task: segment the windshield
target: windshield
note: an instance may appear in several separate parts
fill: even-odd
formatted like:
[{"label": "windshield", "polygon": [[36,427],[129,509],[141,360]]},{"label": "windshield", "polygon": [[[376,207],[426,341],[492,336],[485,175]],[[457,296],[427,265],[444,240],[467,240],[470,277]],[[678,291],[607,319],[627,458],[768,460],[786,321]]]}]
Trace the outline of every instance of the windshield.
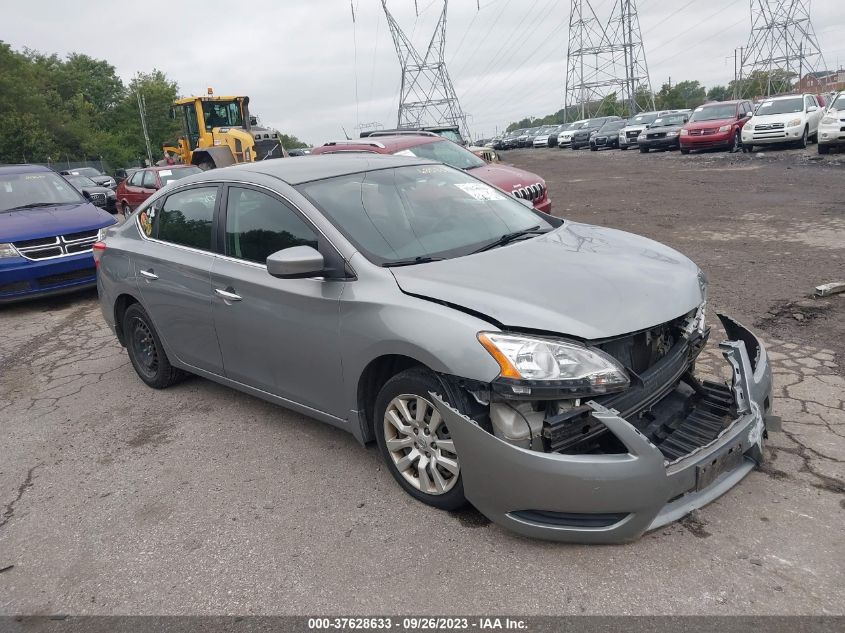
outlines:
[{"label": "windshield", "polygon": [[412,156],[434,160],[461,169],[469,169],[483,166],[487,163],[471,152],[449,141],[444,140],[420,145],[396,152],[396,155]]},{"label": "windshield", "polygon": [[773,100],[768,100],[761,103],[756,111],[757,116],[773,115],[803,112],[804,108],[804,101],[803,97],[796,97],[796,98]]},{"label": "windshield", "polygon": [[63,177],[51,172],[0,174],[0,213],[24,206],[28,206],[68,204],[77,204],[86,201]]},{"label": "windshield", "polygon": [[343,176],[304,184],[298,187],[349,240],[372,262],[383,264],[420,257],[445,258],[463,256],[510,233],[538,227],[543,230],[551,230],[551,225],[515,199],[460,171],[441,165],[416,165]]},{"label": "windshield", "polygon": [[99,177],[104,175],[97,170],[93,168],[87,167],[69,170],[68,171],[68,175],[80,175],[90,177]]},{"label": "windshield", "polygon": [[608,132],[617,131],[625,127],[626,123],[625,121],[613,121],[605,123],[600,129],[599,132]]},{"label": "windshield", "polygon": [[158,174],[161,181],[162,187],[173,181],[201,172],[199,168],[194,166],[184,167],[173,169],[167,169],[159,170]]},{"label": "windshield", "polygon": [[835,109],[837,110],[841,109],[845,109],[845,93],[840,93],[833,101],[830,106],[831,110]]},{"label": "windshield", "polygon": [[648,125],[655,121],[657,117],[657,113],[642,113],[630,119],[628,122],[629,125]]},{"label": "windshield", "polygon": [[689,120],[691,122],[709,121],[735,118],[737,112],[735,103],[726,105],[720,105],[704,106],[696,108]]},{"label": "windshield", "polygon": [[64,177],[73,185],[78,188],[83,187],[97,187],[98,185],[88,177],[80,175],[69,175]]},{"label": "windshield", "polygon": [[653,127],[668,126],[681,126],[686,122],[687,116],[686,114],[673,114],[671,115],[665,115],[654,120]]},{"label": "windshield", "polygon": [[435,133],[442,137],[447,139],[455,143],[461,144],[463,141],[459,133],[458,133],[453,130],[439,130],[435,132]]},{"label": "windshield", "polygon": [[237,101],[204,101],[202,104],[204,115],[206,131],[216,127],[243,127],[243,120],[240,106]]}]

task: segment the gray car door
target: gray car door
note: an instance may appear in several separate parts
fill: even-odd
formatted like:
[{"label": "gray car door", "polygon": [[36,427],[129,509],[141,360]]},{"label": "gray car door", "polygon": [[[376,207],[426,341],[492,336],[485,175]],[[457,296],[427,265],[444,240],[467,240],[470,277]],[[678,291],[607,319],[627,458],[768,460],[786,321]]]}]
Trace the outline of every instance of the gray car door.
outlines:
[{"label": "gray car door", "polygon": [[217,374],[222,374],[222,360],[211,313],[212,291],[210,276],[216,235],[213,221],[222,186],[206,185],[175,192],[145,212],[153,218],[141,217],[142,224],[149,233],[143,248],[133,255],[144,308],[151,317],[168,350],[184,363]]},{"label": "gray car door", "polygon": [[268,255],[290,246],[309,245],[323,250],[322,236],[291,204],[270,191],[245,185],[229,185],[224,213],[220,221],[226,257],[217,257],[212,269],[213,313],[226,377],[339,418],[346,418],[342,397],[342,372],[339,349],[339,299],[346,282],[324,278],[278,279],[268,274],[265,264]]}]

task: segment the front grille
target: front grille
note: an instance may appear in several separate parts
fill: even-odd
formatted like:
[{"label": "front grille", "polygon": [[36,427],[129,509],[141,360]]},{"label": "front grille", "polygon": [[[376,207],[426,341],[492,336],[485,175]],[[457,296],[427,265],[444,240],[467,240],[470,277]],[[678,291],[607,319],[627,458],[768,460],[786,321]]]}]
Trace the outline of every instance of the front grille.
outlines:
[{"label": "front grille", "polygon": [[695,129],[689,130],[689,136],[696,136],[711,135],[715,134],[718,130],[718,128],[709,128],[705,129]]},{"label": "front grille", "polygon": [[598,137],[596,138],[595,139],[595,144],[598,145],[602,145],[606,144],[608,138],[604,137]]},{"label": "front grille", "polygon": [[786,127],[784,123],[772,123],[770,124],[759,124],[755,125],[754,129],[755,131],[778,130],[782,130]]},{"label": "front grille", "polygon": [[89,194],[89,198],[94,205],[100,207],[105,207],[107,203],[107,196],[105,193],[95,192]]},{"label": "front grille", "polygon": [[604,528],[618,523],[627,517],[628,513],[578,513],[558,512],[539,510],[526,510],[509,513],[516,518],[531,523],[559,527],[594,528]]},{"label": "front grille", "polygon": [[647,134],[647,138],[650,139],[656,139],[663,138],[667,137],[665,132],[660,132],[662,133],[651,133]]},{"label": "front grille", "polygon": [[14,246],[23,257],[32,260],[42,260],[72,255],[91,251],[93,246],[97,239],[98,230],[93,230],[43,238],[13,242]]},{"label": "front grille", "polygon": [[59,285],[73,281],[96,278],[96,269],[92,267],[74,271],[44,276],[37,279],[39,286],[44,287]]},{"label": "front grille", "polygon": [[638,136],[640,132],[639,130],[630,130],[626,132],[626,135],[628,139],[636,139]]},{"label": "front grille", "polygon": [[531,201],[535,201],[544,197],[546,189],[541,183],[535,183],[535,184],[520,188],[513,191],[512,194],[516,197]]}]

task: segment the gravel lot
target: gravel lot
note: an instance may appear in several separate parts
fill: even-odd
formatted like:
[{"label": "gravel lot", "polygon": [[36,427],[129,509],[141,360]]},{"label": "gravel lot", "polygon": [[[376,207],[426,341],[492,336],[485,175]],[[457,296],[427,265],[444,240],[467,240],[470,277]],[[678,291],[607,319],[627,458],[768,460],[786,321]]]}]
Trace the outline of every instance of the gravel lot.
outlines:
[{"label": "gravel lot", "polygon": [[[0,613],[141,614],[257,613],[290,614],[410,613],[449,614],[798,614],[845,613],[843,518],[845,514],[845,294],[818,301],[807,298],[816,284],[845,279],[845,156],[816,161],[810,151],[694,155],[528,150],[509,152],[504,159],[546,177],[558,216],[634,231],[672,245],[695,259],[711,278],[711,319],[719,309],[756,328],[770,347],[776,382],[775,410],[783,419],[783,431],[769,437],[767,464],[719,500],[687,518],[624,546],[571,546],[524,539],[496,527],[472,510],[448,515],[416,503],[394,483],[373,447],[363,448],[345,433],[198,378],[160,393],[149,389],[134,375],[124,351],[105,327],[93,292],[0,308],[0,570],[0,604]],[[704,366],[717,373],[721,363],[710,347]]]}]

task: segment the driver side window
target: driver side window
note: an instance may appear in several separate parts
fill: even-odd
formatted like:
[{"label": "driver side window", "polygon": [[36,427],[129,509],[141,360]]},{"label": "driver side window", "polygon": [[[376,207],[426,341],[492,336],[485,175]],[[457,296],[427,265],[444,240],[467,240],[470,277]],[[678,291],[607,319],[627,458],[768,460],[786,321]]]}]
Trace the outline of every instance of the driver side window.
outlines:
[{"label": "driver side window", "polygon": [[280,250],[296,246],[310,246],[316,249],[318,245],[318,239],[315,232],[291,207],[279,200],[264,193],[251,189],[236,187],[230,187],[228,191],[226,222],[226,254],[231,257],[264,264],[268,256]]},{"label": "driver side window", "polygon": [[155,175],[153,171],[145,171],[143,177],[143,181],[142,186],[146,189],[156,189],[156,179]]}]

